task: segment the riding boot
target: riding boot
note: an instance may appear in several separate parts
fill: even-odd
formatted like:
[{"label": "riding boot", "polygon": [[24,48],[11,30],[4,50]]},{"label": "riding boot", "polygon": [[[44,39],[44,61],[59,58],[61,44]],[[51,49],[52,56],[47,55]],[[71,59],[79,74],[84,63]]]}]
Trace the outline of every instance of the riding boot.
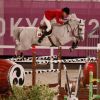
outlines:
[{"label": "riding boot", "polygon": [[53,30],[48,31],[50,32],[44,31],[42,36],[39,38],[38,42],[41,43],[45,36],[50,35],[52,31]]}]

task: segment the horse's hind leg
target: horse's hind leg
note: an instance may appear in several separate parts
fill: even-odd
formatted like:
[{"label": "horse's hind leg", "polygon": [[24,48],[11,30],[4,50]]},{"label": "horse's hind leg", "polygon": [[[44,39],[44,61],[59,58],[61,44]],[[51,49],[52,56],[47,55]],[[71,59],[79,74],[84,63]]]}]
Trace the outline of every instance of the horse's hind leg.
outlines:
[{"label": "horse's hind leg", "polygon": [[19,57],[23,58],[23,52],[20,48],[20,42],[17,44],[16,42],[15,49],[15,55],[18,59]]},{"label": "horse's hind leg", "polygon": [[21,53],[23,52],[19,50],[20,46],[20,37],[22,30],[23,32],[23,27],[18,27],[14,29],[13,32],[13,37],[15,40],[16,45],[15,46],[15,56],[18,57],[19,55],[23,55]]},{"label": "horse's hind leg", "polygon": [[18,27],[14,29],[13,32],[13,37],[15,40],[16,44],[19,44],[20,40],[20,35],[23,30],[23,27]]},{"label": "horse's hind leg", "polygon": [[23,52],[19,50],[15,50],[16,59],[17,58],[21,58],[22,59],[24,57]]}]

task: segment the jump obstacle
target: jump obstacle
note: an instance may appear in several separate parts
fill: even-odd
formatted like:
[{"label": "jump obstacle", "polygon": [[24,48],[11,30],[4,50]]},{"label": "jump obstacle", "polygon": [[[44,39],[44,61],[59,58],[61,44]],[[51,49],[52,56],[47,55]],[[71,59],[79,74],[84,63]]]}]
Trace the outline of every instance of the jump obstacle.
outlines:
[{"label": "jump obstacle", "polygon": [[[58,48],[58,69],[59,69],[59,73],[58,73],[58,94],[60,94],[58,95],[58,100],[61,100],[60,95],[61,95],[61,69],[62,69],[61,64],[62,63],[61,57],[62,57],[62,51],[61,50],[63,49],[60,47]],[[98,63],[97,68],[98,71],[97,71],[97,76],[98,76],[97,82],[99,78],[100,79],[100,68],[98,67],[100,65],[100,62],[99,61],[100,61],[100,55],[99,54],[100,54],[100,49],[99,48],[100,47],[100,44],[99,43],[97,47],[92,48],[93,50],[98,50],[98,52],[97,52],[98,55],[97,54],[98,62],[97,63]],[[36,69],[34,67],[36,67],[36,61],[34,61],[36,59],[34,58],[35,57],[33,53],[33,74],[32,73],[34,79],[36,79],[35,75],[36,76],[35,74],[36,74]],[[100,93],[100,89],[99,86],[100,86],[100,84],[98,84],[97,93]],[[89,100],[93,100],[93,99],[90,99],[91,98],[91,92],[89,91],[90,94],[89,94]],[[98,98],[99,97],[99,95],[95,96],[95,98]],[[35,84],[35,80],[33,80],[33,84]],[[91,49],[91,48],[87,48],[87,49],[85,48],[87,50],[87,49]],[[81,48],[77,48],[77,49],[81,49]],[[90,85],[92,87],[91,85]],[[91,83],[92,84],[92,83]]]},{"label": "jump obstacle", "polygon": [[[57,49],[58,49],[58,47],[54,47],[40,46],[35,46],[36,49],[49,49],[50,51],[50,56],[52,59],[50,59],[50,69],[53,70],[53,63],[57,63],[58,62],[53,60],[55,59],[52,58],[54,55],[54,50]],[[80,47],[76,48],[76,50],[97,50],[98,48],[99,47],[94,47],[82,46],[78,46]],[[0,49],[6,49],[10,48],[11,49],[15,49],[15,46],[13,45],[0,45]],[[66,49],[65,50],[70,48],[70,46],[61,46],[62,49]],[[64,60],[63,62],[67,63],[70,62],[68,63],[74,62],[71,60],[68,61],[67,59],[66,62]],[[85,62],[84,57],[82,60],[80,59],[76,59],[79,61],[82,61],[82,64],[84,59]],[[38,63],[42,63],[44,61],[40,62],[42,61],[38,61]],[[46,61],[47,63],[49,62],[47,61]],[[31,48],[30,47],[30,49],[31,49]],[[75,59],[74,61],[75,62]],[[29,61],[28,60],[28,62],[29,62]]]}]

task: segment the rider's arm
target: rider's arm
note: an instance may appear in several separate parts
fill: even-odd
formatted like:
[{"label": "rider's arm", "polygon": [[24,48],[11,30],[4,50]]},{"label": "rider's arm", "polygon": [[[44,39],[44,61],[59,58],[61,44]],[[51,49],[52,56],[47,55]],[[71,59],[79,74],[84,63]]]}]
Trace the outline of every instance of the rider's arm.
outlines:
[{"label": "rider's arm", "polygon": [[62,24],[64,23],[63,18],[62,20],[62,16],[60,12],[56,13],[56,19],[57,23]]},{"label": "rider's arm", "polygon": [[63,19],[62,19],[58,17],[56,17],[56,19],[57,23],[62,24],[64,23]]}]

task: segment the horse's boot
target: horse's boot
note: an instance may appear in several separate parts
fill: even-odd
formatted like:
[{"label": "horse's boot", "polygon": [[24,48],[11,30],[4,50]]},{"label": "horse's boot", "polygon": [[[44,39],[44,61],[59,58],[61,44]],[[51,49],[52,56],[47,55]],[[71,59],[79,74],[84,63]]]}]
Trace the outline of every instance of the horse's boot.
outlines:
[{"label": "horse's boot", "polygon": [[75,42],[73,42],[72,47],[73,49],[77,48],[78,44],[78,40]]},{"label": "horse's boot", "polygon": [[78,46],[78,42],[79,44],[78,39],[75,43],[74,48],[77,48]]},{"label": "horse's boot", "polygon": [[72,47],[70,49],[71,52],[76,48],[78,47],[78,39],[77,41],[72,43]]}]

